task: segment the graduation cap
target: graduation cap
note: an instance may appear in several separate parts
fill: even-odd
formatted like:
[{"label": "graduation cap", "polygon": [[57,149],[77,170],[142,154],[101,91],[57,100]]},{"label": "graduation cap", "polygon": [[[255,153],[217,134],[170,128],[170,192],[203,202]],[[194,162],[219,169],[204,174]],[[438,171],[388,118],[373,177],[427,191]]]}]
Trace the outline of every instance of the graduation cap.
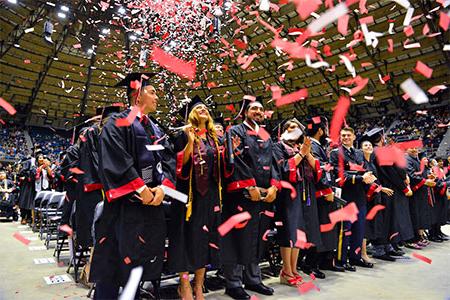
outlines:
[{"label": "graduation cap", "polygon": [[178,111],[179,115],[186,121],[187,121],[189,115],[192,110],[197,106],[201,104],[206,105],[200,97],[196,95],[185,105]]},{"label": "graduation cap", "polygon": [[[279,128],[282,128],[282,133],[280,138],[283,140],[287,141],[289,140],[293,141],[297,141],[301,136],[305,135],[305,127],[299,120],[294,117],[295,118],[290,118],[285,120],[280,123]],[[289,123],[294,123],[298,125],[297,129],[289,133],[286,132]]]},{"label": "graduation cap", "polygon": [[222,112],[219,116],[214,118],[213,121],[214,119],[214,124],[219,124],[223,126],[224,124],[224,118]]},{"label": "graduation cap", "polygon": [[362,137],[359,139],[359,143],[361,146],[364,141],[368,141],[374,146],[381,140],[384,134],[384,129],[382,128],[376,127],[364,133]]},{"label": "graduation cap", "polygon": [[238,119],[240,117],[244,118],[244,115],[245,113],[251,106],[256,105],[263,107],[262,100],[262,96],[257,96],[255,100],[250,99],[246,97],[244,97],[241,103],[240,111],[238,113],[234,118],[234,120]]},{"label": "graduation cap", "polygon": [[122,107],[115,105],[113,105],[111,106],[97,107],[96,110],[96,115],[98,116],[102,116],[102,120],[103,119],[114,113],[119,113],[121,108]]},{"label": "graduation cap", "polygon": [[126,77],[116,84],[115,87],[127,87],[127,95],[129,96],[131,92],[131,91],[140,89],[139,88],[139,87],[143,88],[144,87],[152,84],[152,81],[149,80],[157,74],[155,73],[144,73],[137,72],[133,73],[130,73],[126,75]]},{"label": "graduation cap", "polygon": [[310,136],[313,136],[320,128],[324,129],[328,127],[328,120],[326,117],[322,116],[317,116],[309,118],[306,121],[307,134]]}]

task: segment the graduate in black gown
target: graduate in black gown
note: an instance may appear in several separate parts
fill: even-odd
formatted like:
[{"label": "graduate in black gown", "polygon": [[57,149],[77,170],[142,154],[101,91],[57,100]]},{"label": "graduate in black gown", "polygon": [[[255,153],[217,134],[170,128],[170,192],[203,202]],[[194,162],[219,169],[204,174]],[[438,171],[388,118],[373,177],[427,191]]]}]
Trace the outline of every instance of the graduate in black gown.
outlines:
[{"label": "graduate in black gown", "polygon": [[[307,120],[307,133],[311,140],[311,153],[320,163],[320,168],[318,171],[316,184],[316,195],[318,210],[320,225],[325,225],[331,223],[329,216],[330,213],[336,210],[338,206],[334,200],[334,195],[333,188],[334,183],[328,156],[326,150],[328,134],[328,120],[322,116],[316,116]],[[320,269],[329,270],[339,272],[345,272],[344,268],[334,263],[335,255],[335,251],[337,247],[337,228],[335,227],[331,230],[321,232],[322,247],[318,248],[318,262]]]},{"label": "graduate in black gown", "polygon": [[273,289],[264,285],[261,278],[261,272],[258,264],[264,252],[266,243],[262,238],[273,221],[273,202],[280,187],[279,176],[276,163],[273,157],[273,143],[267,131],[261,127],[264,120],[264,109],[261,102],[244,100],[241,110],[245,117],[244,123],[233,126],[228,130],[225,144],[227,149],[228,158],[227,167],[231,173],[228,177],[223,203],[222,219],[227,220],[234,215],[246,211],[253,217],[241,228],[234,228],[222,238],[221,258],[226,282],[226,294],[235,299],[250,299],[250,295],[246,293],[242,286],[243,282],[246,289],[267,295],[273,295]]},{"label": "graduate in black gown", "polygon": [[[360,144],[363,152],[364,160],[363,165],[364,169],[371,172],[378,179],[370,185],[365,186],[367,201],[367,212],[371,211],[376,205],[383,205],[385,210],[388,206],[387,201],[392,201],[392,197],[394,193],[392,189],[382,186],[378,178],[378,174],[374,152],[372,143],[369,137],[363,136]],[[386,241],[389,233],[389,219],[390,215],[388,213],[384,214],[382,211],[378,211],[374,218],[370,220],[366,220],[365,231],[365,235],[361,250],[361,258],[368,263],[374,263],[367,255],[367,241],[373,241],[376,245],[376,241]],[[381,197],[383,193],[387,197]]]},{"label": "graduate in black gown", "polygon": [[[330,154],[330,161],[339,184],[342,188],[342,198],[350,203],[353,202],[357,205],[358,211],[357,221],[353,223],[345,220],[341,226],[339,235],[341,239],[339,243],[342,246],[338,248],[338,263],[349,271],[356,271],[355,265],[368,268],[372,268],[374,264],[368,263],[361,259],[361,253],[360,251],[364,237],[365,221],[367,211],[365,185],[371,185],[377,178],[369,171],[362,170],[363,160],[364,159],[361,151],[353,147],[356,137],[352,128],[348,127],[343,127],[340,132],[340,140],[342,145],[337,148],[332,150]],[[342,166],[339,161],[342,160]]]},{"label": "graduate in black gown", "polygon": [[442,158],[437,158],[432,164],[431,168],[433,173],[436,177],[436,185],[432,190],[434,199],[433,216],[433,222],[432,227],[429,231],[429,237],[430,241],[439,242],[445,241],[449,239],[441,230],[441,226],[446,224],[448,217],[448,209],[449,203],[447,190],[450,185],[450,178],[445,173]]},{"label": "graduate in black gown", "polygon": [[[96,225],[96,235],[91,267],[90,282],[96,282],[95,299],[114,299],[118,297],[119,287],[125,285],[133,268],[143,266],[143,272],[141,280],[146,281],[159,279],[162,271],[166,233],[166,223],[164,211],[161,204],[165,195],[163,185],[175,190],[175,158],[173,147],[164,133],[146,114],[156,112],[158,101],[157,91],[150,81],[151,74],[132,73],[128,75],[118,86],[127,86],[131,108],[110,117],[102,129],[99,144],[99,175],[106,196],[103,213]],[[164,150],[154,149],[153,144],[160,144]]]},{"label": "graduate in black gown", "polygon": [[217,228],[220,224],[222,177],[221,173],[223,169],[222,160],[222,150],[214,128],[214,124],[207,107],[197,95],[181,112],[183,116],[188,115],[187,125],[192,125],[180,135],[175,143],[176,149],[181,149],[177,154],[176,172],[177,176],[177,189],[189,197],[187,205],[178,201],[172,201],[169,228],[169,250],[168,254],[169,270],[180,273],[180,282],[179,293],[181,298],[188,300],[193,299],[192,290],[189,280],[188,273],[195,272],[194,286],[193,290],[196,299],[203,299],[203,286],[206,268],[209,264],[219,267],[219,255],[220,243]]},{"label": "graduate in black gown", "polygon": [[60,223],[62,225],[73,225],[70,219],[73,205],[79,193],[77,192],[78,180],[76,177],[79,176],[71,171],[74,168],[79,168],[79,143],[75,143],[68,148],[67,149],[64,157],[61,163],[61,180],[63,181],[64,189],[66,192],[66,198],[63,205],[63,212]]},{"label": "graduate in black gown", "polygon": [[[310,247],[305,243],[311,243],[317,246],[321,243],[319,227],[320,227],[316,201],[314,184],[315,180],[313,169],[316,165],[316,161],[310,152],[311,148],[311,144],[309,138],[304,137],[304,127],[297,119],[293,119],[287,121],[283,127],[283,133],[281,136],[281,141],[274,146],[274,156],[279,168],[282,179],[290,183],[296,191],[296,197],[292,199],[290,190],[283,189],[279,194],[277,200],[276,221],[283,223],[277,226],[277,239],[281,248],[281,254],[283,261],[282,270],[280,274],[280,283],[295,287],[299,285],[302,280],[302,278],[297,271],[297,263],[300,249],[305,249]],[[299,240],[300,232],[306,233],[306,241]],[[300,144],[300,137],[305,141]],[[310,266],[310,270],[315,266]]]},{"label": "graduate in black gown", "polygon": [[92,236],[91,231],[95,208],[98,202],[103,200],[102,184],[98,175],[98,170],[99,156],[98,158],[99,137],[101,128],[100,123],[111,114],[120,112],[120,106],[110,106],[108,107],[100,107],[96,109],[96,114],[95,121],[92,125],[87,127],[82,130],[79,136],[79,162],[78,167],[82,172],[79,177],[78,195],[76,199],[76,204],[75,217],[77,244],[84,248],[92,247]]},{"label": "graduate in black gown", "polygon": [[[422,248],[427,246],[430,242],[425,238],[424,230],[431,228],[432,201],[430,193],[429,195],[428,187],[434,187],[436,183],[433,178],[426,178],[427,176],[425,168],[425,160],[420,161],[418,155],[418,149],[415,147],[409,147],[407,151],[406,159],[407,163],[407,172],[410,179],[413,195],[410,204],[411,217],[413,225],[415,237],[411,240],[409,242],[417,245]],[[416,248],[415,245],[406,245],[409,247]]]},{"label": "graduate in black gown", "polygon": [[19,182],[20,190],[18,200],[18,204],[20,209],[21,219],[21,224],[23,225],[31,222],[32,215],[31,212],[34,206],[35,190],[35,177],[33,173],[34,164],[35,160],[33,157],[29,157],[29,158],[22,162],[21,167],[19,173]]}]

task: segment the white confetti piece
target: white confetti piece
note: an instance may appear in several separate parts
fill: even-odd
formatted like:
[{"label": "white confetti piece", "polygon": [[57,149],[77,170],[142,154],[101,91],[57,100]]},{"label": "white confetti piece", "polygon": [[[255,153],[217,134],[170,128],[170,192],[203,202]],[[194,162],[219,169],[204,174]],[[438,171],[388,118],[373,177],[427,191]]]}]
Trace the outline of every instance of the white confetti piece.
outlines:
[{"label": "white confetti piece", "polygon": [[339,55],[340,59],[342,59],[347,69],[351,74],[354,77],[356,77],[356,71],[350,60],[346,56],[342,55]]},{"label": "white confetti piece", "polygon": [[163,145],[157,144],[155,145],[146,145],[146,149],[149,151],[158,151],[166,149],[162,146]]},{"label": "white confetti piece", "polygon": [[393,0],[393,1],[407,9],[410,7],[410,2],[407,0]]},{"label": "white confetti piece", "polygon": [[311,61],[310,55],[307,54],[305,57],[305,61],[308,67],[310,67],[316,69],[323,67],[329,68],[327,67],[331,66],[326,62],[324,61],[320,61],[313,63]]},{"label": "white confetti piece", "polygon": [[46,246],[42,246],[44,245],[40,246],[30,246],[27,248],[31,251],[38,251],[47,250]]},{"label": "white confetti piece", "polygon": [[28,28],[24,30],[25,33],[29,33],[34,31],[34,27],[30,28]]},{"label": "white confetti piece", "polygon": [[320,31],[329,24],[330,24],[337,20],[348,13],[348,9],[345,3],[341,3],[339,4],[333,8],[328,10],[320,16],[320,17],[309,24],[308,29],[310,32],[315,33]]},{"label": "white confetti piece", "polygon": [[409,78],[403,82],[400,86],[403,91],[409,95],[411,99],[415,104],[419,104],[428,103],[429,101],[428,97],[427,96],[423,90],[415,83],[413,79]]},{"label": "white confetti piece", "polygon": [[131,300],[135,299],[136,292],[142,276],[143,272],[143,266],[139,266],[132,269],[127,283],[124,289],[119,298],[119,300]]},{"label": "white confetti piece", "polygon": [[405,18],[403,22],[403,26],[409,26],[410,23],[414,12],[414,8],[412,7],[410,7],[410,9],[409,7],[405,16]]},{"label": "white confetti piece", "polygon": [[37,258],[33,259],[34,263],[34,264],[40,265],[38,264],[49,264],[54,263],[56,262],[54,258]]}]

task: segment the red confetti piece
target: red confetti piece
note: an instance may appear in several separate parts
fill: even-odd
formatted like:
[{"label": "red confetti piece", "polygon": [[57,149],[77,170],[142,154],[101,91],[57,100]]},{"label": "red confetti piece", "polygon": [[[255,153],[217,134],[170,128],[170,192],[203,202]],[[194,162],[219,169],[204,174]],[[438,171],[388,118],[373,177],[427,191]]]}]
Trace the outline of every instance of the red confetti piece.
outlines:
[{"label": "red confetti piece", "polygon": [[367,16],[369,17],[360,18],[359,20],[360,24],[372,24],[374,21],[373,16]]},{"label": "red confetti piece", "polygon": [[209,232],[209,230],[207,226],[205,224],[202,228],[205,232]]},{"label": "red confetti piece", "polygon": [[275,213],[271,211],[266,210],[262,213],[265,215],[271,218],[273,218],[275,215]]},{"label": "red confetti piece", "polygon": [[70,167],[69,172],[71,172],[75,174],[85,174],[83,173],[85,172],[80,169],[76,167],[72,168],[71,169]]},{"label": "red confetti piece", "polygon": [[320,291],[320,289],[311,281],[307,282],[305,282],[301,284],[298,286],[298,290],[300,294],[305,294],[312,290],[315,290]]},{"label": "red confetti piece", "polygon": [[378,147],[375,149],[375,153],[377,160],[377,161],[380,166],[389,166],[396,165],[400,167],[405,166],[406,166],[406,162],[403,151],[396,147],[392,146],[388,146],[384,147]]},{"label": "red confetti piece", "polygon": [[183,78],[186,78],[190,80],[194,80],[196,72],[196,65],[195,58],[193,62],[186,62],[168,53],[157,47],[154,47],[152,53],[151,59],[156,62],[163,67],[172,72],[178,75]]},{"label": "red confetti piece", "polygon": [[99,241],[99,244],[102,244],[106,239],[106,237],[102,237]]},{"label": "red confetti piece", "polygon": [[417,61],[415,69],[414,69],[416,72],[421,74],[427,78],[431,78],[433,70],[434,69],[429,68],[427,65],[420,61]]},{"label": "red confetti piece", "polygon": [[118,127],[129,126],[133,123],[137,116],[140,110],[138,106],[133,106],[132,110],[131,110],[126,118],[117,119],[116,122],[116,126]]},{"label": "red confetti piece", "polygon": [[351,236],[352,234],[352,232],[351,231],[347,231],[343,234],[346,236]]},{"label": "red confetti piece", "polygon": [[16,112],[15,108],[5,100],[1,97],[0,98],[0,106],[4,108],[10,115],[14,115]]},{"label": "red confetti piece", "polygon": [[394,51],[394,46],[393,39],[387,39],[388,45],[388,52],[393,53]]},{"label": "red confetti piece", "polygon": [[399,235],[399,232],[397,232],[393,233],[390,237],[389,240],[392,240],[395,236]]},{"label": "red confetti piece", "polygon": [[340,132],[341,129],[344,122],[344,120],[350,106],[350,100],[349,98],[345,96],[341,96],[338,101],[337,105],[334,111],[332,121],[331,119],[330,133],[330,137],[332,141],[336,144],[339,142]]},{"label": "red confetti piece", "polygon": [[447,31],[450,23],[450,18],[445,12],[441,11],[440,14],[439,26],[445,31]]},{"label": "red confetti piece", "polygon": [[384,205],[377,204],[367,213],[366,220],[373,220],[376,214],[380,211],[386,208],[385,207]]},{"label": "red confetti piece", "polygon": [[308,90],[305,88],[298,91],[285,95],[284,95],[277,99],[275,105],[278,107],[289,104],[294,103],[307,98],[308,96]]},{"label": "red confetti piece", "polygon": [[291,191],[290,196],[294,201],[297,196],[297,192],[296,190],[289,182],[285,181],[280,181],[280,183],[282,187],[282,188],[289,189]]},{"label": "red confetti piece", "polygon": [[144,245],[146,243],[144,239],[139,235],[138,234],[138,238]]},{"label": "red confetti piece", "polygon": [[25,59],[24,62],[26,64],[30,64],[31,62],[31,60],[27,59]]},{"label": "red confetti piece", "polygon": [[77,49],[81,48],[81,44],[79,42],[78,44],[74,44],[73,47],[73,48]]},{"label": "red confetti piece", "polygon": [[128,265],[129,264],[131,263],[131,260],[128,256],[124,258],[124,263]]},{"label": "red confetti piece", "polygon": [[242,50],[245,50],[247,47],[248,46],[247,43],[244,42],[238,39],[235,39],[233,42],[234,45],[238,48]]},{"label": "red confetti piece", "polygon": [[412,26],[409,26],[405,27],[403,31],[404,31],[405,35],[408,37],[412,36],[414,34],[414,30]]},{"label": "red confetti piece", "polygon": [[217,245],[213,243],[209,243],[209,246],[215,249],[219,250],[220,249]]},{"label": "red confetti piece", "polygon": [[400,149],[405,150],[406,150],[409,148],[423,148],[423,144],[422,140],[413,140],[411,141],[395,143],[395,146]]},{"label": "red confetti piece", "polygon": [[363,172],[366,171],[363,166],[364,165],[360,165],[350,162],[349,160],[349,166],[351,171],[359,171]]},{"label": "red confetti piece", "polygon": [[219,206],[215,206],[214,208],[214,212],[220,212],[221,210]]},{"label": "red confetti piece", "polygon": [[346,36],[348,32],[348,24],[350,17],[349,15],[344,15],[338,19],[338,32],[342,34],[344,36]]},{"label": "red confetti piece", "polygon": [[443,90],[447,88],[445,85],[437,85],[432,87],[427,91],[431,94],[434,95],[441,90]]},{"label": "red confetti piece", "polygon": [[306,233],[303,231],[299,229],[298,228],[296,232],[297,234],[297,240],[295,244],[295,247],[297,247],[301,249],[309,249],[314,244],[307,242]]},{"label": "red confetti piece", "polygon": [[320,231],[323,232],[328,232],[334,229],[335,224],[333,223],[328,223],[326,224],[321,224],[320,227]]},{"label": "red confetti piece", "polygon": [[247,212],[243,212],[232,216],[218,227],[218,231],[221,236],[225,235],[238,224],[251,219],[251,215]]},{"label": "red confetti piece", "polygon": [[262,238],[263,241],[267,241],[267,237],[270,232],[270,231],[268,228],[263,235]]},{"label": "red confetti piece", "polygon": [[425,262],[429,264],[433,263],[432,262],[432,260],[431,259],[417,253],[418,252],[414,252],[413,251],[412,256]]},{"label": "red confetti piece", "polygon": [[354,201],[350,203],[345,206],[345,207],[329,213],[329,216],[331,223],[337,223],[341,221],[349,221],[353,223],[358,219],[357,215],[359,211]]},{"label": "red confetti piece", "polygon": [[21,234],[17,232],[15,233],[14,233],[13,237],[15,238],[19,241],[26,245],[29,245],[30,241]]},{"label": "red confetti piece", "polygon": [[314,12],[319,8],[323,1],[319,0],[292,0],[296,7],[296,9],[302,20],[304,20],[310,16],[312,12]]},{"label": "red confetti piece", "polygon": [[59,225],[59,230],[65,232],[70,236],[74,235],[73,234],[73,230],[69,225],[65,224],[64,224],[60,226]]},{"label": "red confetti piece", "polygon": [[57,264],[58,267],[65,267],[65,263],[63,261],[59,261]]}]

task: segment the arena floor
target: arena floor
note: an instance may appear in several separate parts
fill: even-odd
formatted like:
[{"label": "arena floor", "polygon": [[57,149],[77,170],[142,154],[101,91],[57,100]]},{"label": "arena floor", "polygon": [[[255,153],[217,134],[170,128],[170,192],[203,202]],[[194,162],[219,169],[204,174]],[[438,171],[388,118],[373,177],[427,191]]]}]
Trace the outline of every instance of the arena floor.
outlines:
[{"label": "arena floor", "polygon": [[[408,250],[405,258],[393,263],[377,262],[374,270],[360,269],[355,273],[340,273],[326,272],[327,280],[316,280],[315,284],[321,291],[313,290],[300,296],[296,289],[280,285],[277,278],[268,279],[264,282],[275,289],[274,297],[256,296],[260,299],[320,299],[375,299],[379,300],[386,299],[420,299],[435,300],[450,299],[450,240],[441,244],[434,243],[418,253],[432,259],[432,265],[428,264],[411,256],[412,251]],[[53,249],[32,251],[28,247],[44,245],[31,230],[17,223],[0,223],[0,299],[19,299],[23,300],[32,299],[86,299],[87,289],[77,286],[74,281],[52,285],[47,285],[43,277],[55,275],[66,275],[66,266],[59,267],[56,263],[35,265],[34,258],[52,258]],[[221,290],[207,294],[207,299],[228,299]],[[13,237],[17,231],[32,241],[28,246]],[[450,225],[443,227],[445,233],[450,235]]]}]

